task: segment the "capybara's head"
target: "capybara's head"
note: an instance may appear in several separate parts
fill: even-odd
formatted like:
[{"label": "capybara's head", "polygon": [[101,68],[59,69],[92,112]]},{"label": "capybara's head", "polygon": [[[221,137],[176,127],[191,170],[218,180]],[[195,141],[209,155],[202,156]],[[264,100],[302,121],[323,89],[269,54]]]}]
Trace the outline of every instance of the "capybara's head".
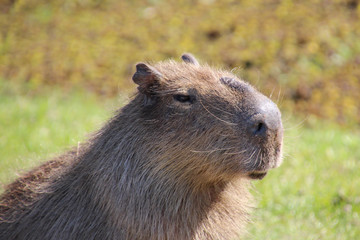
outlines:
[{"label": "capybara's head", "polygon": [[279,166],[281,162],[283,130],[280,112],[276,105],[268,98],[230,72],[213,68],[207,65],[200,65],[196,59],[190,54],[184,54],[182,58],[183,62],[169,61],[161,62],[153,65],[142,63],[137,64],[133,80],[138,86],[139,93],[137,97],[142,121],[143,134],[151,134],[148,138],[150,148],[164,161],[157,160],[157,169],[166,168],[173,172],[180,173],[186,178],[192,177],[201,179],[216,180],[224,180],[239,176],[254,179],[260,179],[264,177],[269,169]]}]

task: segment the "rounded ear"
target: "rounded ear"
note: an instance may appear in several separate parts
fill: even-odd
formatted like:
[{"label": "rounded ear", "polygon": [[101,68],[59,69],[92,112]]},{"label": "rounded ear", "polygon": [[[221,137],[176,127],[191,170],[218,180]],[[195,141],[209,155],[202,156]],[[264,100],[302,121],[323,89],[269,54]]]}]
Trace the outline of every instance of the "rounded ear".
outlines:
[{"label": "rounded ear", "polygon": [[242,84],[238,81],[233,78],[229,77],[221,77],[220,80],[220,82],[226,85],[231,88],[236,90],[240,90],[243,89]]},{"label": "rounded ear", "polygon": [[152,87],[157,84],[158,84],[162,76],[155,68],[144,63],[138,63],[136,66],[136,71],[133,76],[132,78],[134,82],[135,83],[140,86],[138,88],[141,93],[150,94],[151,94]]},{"label": "rounded ear", "polygon": [[193,55],[189,53],[184,53],[181,57],[184,62],[196,65],[197,66],[201,65],[199,63]]}]

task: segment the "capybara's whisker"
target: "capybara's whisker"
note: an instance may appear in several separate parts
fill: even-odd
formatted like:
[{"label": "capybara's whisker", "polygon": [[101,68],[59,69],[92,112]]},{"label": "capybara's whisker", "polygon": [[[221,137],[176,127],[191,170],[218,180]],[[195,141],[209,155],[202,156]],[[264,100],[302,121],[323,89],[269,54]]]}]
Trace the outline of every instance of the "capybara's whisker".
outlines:
[{"label": "capybara's whisker", "polygon": [[304,119],[300,121],[296,124],[290,127],[286,128],[284,128],[284,131],[288,131],[288,130],[301,128],[307,120],[308,118],[309,117],[305,117]]},{"label": "capybara's whisker", "polygon": [[199,101],[203,107],[210,115],[219,120],[229,125],[236,125],[235,123],[229,122],[218,117],[208,110],[208,108],[204,106],[204,105],[201,100]]},{"label": "capybara's whisker", "polygon": [[241,151],[236,152],[224,153],[227,155],[239,155],[247,152],[247,150],[243,150]]},{"label": "capybara's whisker", "polygon": [[229,148],[222,148],[207,150],[191,150],[191,152],[198,153],[211,153],[219,151],[223,151],[233,149],[235,148],[233,147]]}]

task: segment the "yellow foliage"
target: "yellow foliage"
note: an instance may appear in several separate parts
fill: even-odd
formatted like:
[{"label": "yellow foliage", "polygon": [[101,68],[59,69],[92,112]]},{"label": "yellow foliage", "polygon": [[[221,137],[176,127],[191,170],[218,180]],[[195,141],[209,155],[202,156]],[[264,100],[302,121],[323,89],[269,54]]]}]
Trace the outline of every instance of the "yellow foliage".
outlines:
[{"label": "yellow foliage", "polygon": [[238,73],[267,93],[282,91],[284,106],[290,106],[298,111],[344,122],[360,122],[359,94],[360,90],[360,19],[360,9],[358,1],[342,0],[315,1],[275,0],[225,0],[177,1],[153,0],[149,1],[85,0],[3,0],[0,7],[0,77],[10,81],[28,82],[39,87],[43,84],[54,84],[68,87],[79,85],[102,94],[112,94],[133,88],[131,78],[136,62],[148,60],[156,61],[178,56],[184,52],[192,52],[199,58],[216,65],[231,69],[238,68],[243,69]]}]

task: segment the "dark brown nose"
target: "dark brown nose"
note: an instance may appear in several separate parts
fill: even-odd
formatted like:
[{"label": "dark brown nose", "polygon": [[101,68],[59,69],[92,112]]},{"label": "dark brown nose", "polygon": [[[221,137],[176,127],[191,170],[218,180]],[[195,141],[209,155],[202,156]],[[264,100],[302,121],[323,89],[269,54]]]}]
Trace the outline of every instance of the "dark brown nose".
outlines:
[{"label": "dark brown nose", "polygon": [[282,132],[281,114],[278,108],[272,101],[268,99],[264,99],[264,100],[260,102],[256,108],[255,112],[250,118],[248,122],[249,126],[248,130],[251,135],[259,137],[264,137],[270,134],[275,133]]}]

